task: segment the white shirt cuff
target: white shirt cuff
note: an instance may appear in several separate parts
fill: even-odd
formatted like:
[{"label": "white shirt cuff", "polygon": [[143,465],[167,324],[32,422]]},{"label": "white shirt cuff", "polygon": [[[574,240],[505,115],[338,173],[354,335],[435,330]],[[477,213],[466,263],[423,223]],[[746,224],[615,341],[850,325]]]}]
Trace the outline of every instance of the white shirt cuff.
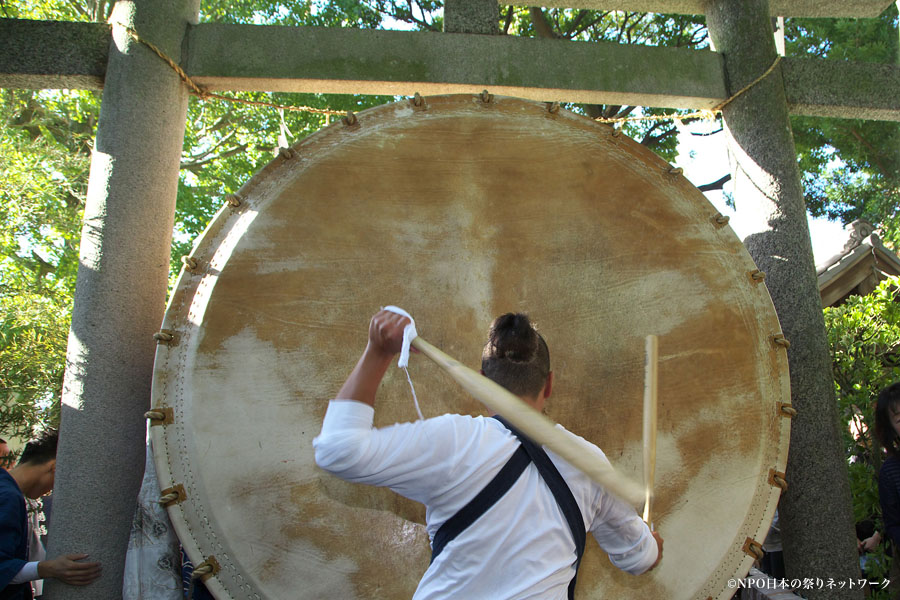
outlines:
[{"label": "white shirt cuff", "polygon": [[322,426],[320,436],[326,436],[330,433],[351,429],[371,429],[374,421],[374,408],[367,404],[353,400],[335,399],[330,401]]},{"label": "white shirt cuff", "polygon": [[38,571],[38,562],[36,561],[26,563],[15,577],[10,582],[10,584],[19,584],[36,580],[39,578]]}]

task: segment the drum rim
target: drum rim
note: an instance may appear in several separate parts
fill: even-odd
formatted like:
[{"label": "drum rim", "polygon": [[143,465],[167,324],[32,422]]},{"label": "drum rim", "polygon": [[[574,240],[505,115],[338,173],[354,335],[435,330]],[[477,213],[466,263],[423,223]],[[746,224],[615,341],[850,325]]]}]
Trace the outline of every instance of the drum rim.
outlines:
[{"label": "drum rim", "polygon": [[[656,170],[658,178],[667,176],[670,166],[659,157],[626,136],[615,136],[611,128],[563,109],[550,113],[547,104],[516,98],[495,96],[487,103],[481,95],[456,94],[424,98],[422,106],[417,106],[410,100],[386,104],[360,112],[354,124],[335,122],[308,136],[274,159],[248,180],[234,196],[239,205],[235,207],[226,202],[197,240],[192,256],[201,257],[215,253],[227,237],[240,238],[241,220],[247,221],[254,206],[256,191],[271,181],[291,172],[291,161],[303,158],[304,154],[337,146],[362,127],[377,127],[390,123],[399,116],[412,116],[418,113],[462,106],[488,111],[499,105],[510,106],[531,116],[542,115],[546,118],[557,119],[606,139],[609,143],[639,146],[635,151],[647,166]],[[149,427],[158,477],[162,490],[182,482],[187,490],[193,487],[193,483],[174,481],[173,468],[178,460],[186,464],[182,451],[186,446],[185,433],[180,427],[184,417],[178,398],[170,402],[173,363],[184,365],[187,342],[200,326],[186,327],[182,318],[192,313],[197,294],[213,284],[208,275],[196,274],[185,268],[179,276],[165,313],[161,329],[174,332],[172,343],[159,342],[156,353],[150,406],[173,408],[176,424]],[[167,506],[167,512],[188,556],[197,564],[211,554],[218,554],[222,577],[226,574],[247,593],[246,598],[264,598],[264,593],[241,581],[240,569],[226,556],[203,507],[188,493],[187,500]],[[767,453],[774,456],[772,470],[784,474],[790,436],[790,420],[780,410],[781,405],[790,403],[790,387],[785,352],[774,346],[770,351],[778,354],[780,392],[773,402],[773,419],[771,425],[777,440]],[[724,571],[719,577],[709,576],[701,590],[701,596],[724,599],[730,597],[729,578],[748,571],[755,559],[744,550],[745,540],[735,538],[715,571]],[[775,511],[781,489],[771,484],[769,473],[760,473],[750,507],[759,502],[763,508],[755,526],[745,520],[739,528],[738,538],[743,537],[762,543]],[[206,579],[206,585],[218,599],[232,598],[233,583],[226,586],[219,575]],[[778,327],[777,315],[763,283],[757,283],[764,296],[767,313],[764,318]],[[205,523],[204,531],[197,531],[191,522]],[[751,266],[753,261],[738,239],[739,244]],[[697,189],[685,180],[676,184]],[[185,511],[192,511],[195,516],[189,520]]]}]

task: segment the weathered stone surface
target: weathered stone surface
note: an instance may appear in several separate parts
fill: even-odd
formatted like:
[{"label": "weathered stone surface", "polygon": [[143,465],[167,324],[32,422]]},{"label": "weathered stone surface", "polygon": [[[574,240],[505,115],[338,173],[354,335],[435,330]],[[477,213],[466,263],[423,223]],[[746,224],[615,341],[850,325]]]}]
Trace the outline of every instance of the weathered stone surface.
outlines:
[{"label": "weathered stone surface", "polygon": [[[894,0],[772,0],[769,4],[769,13],[774,16],[813,17],[876,17],[891,4]],[[697,14],[704,13],[705,0],[545,0],[543,6],[582,8],[602,10],[624,10],[642,12]]]},{"label": "weathered stone surface", "polygon": [[[78,274],[63,393],[61,431],[48,555],[83,551],[103,563],[104,577],[87,587],[72,587],[50,579],[44,584],[45,599],[86,600],[121,598],[126,549],[143,472],[146,422],[142,415],[148,409],[155,345],[152,335],[161,322],[166,292],[175,201],[188,95],[178,76],[145,47],[133,41],[121,27],[114,28],[88,188]],[[197,19],[198,0],[140,0],[116,5],[112,20],[137,28],[173,57],[179,58],[188,21]]]},{"label": "weathered stone surface", "polygon": [[[730,152],[734,159],[735,203],[752,210],[757,230],[743,241],[763,272],[784,333],[791,344],[788,354],[791,378],[792,402],[799,414],[793,420],[786,478],[790,486],[780,500],[780,513],[787,575],[792,578],[820,577],[846,581],[858,576],[859,571],[846,467],[841,445],[824,321],[821,310],[802,187],[789,123],[784,87],[776,71],[726,107],[724,113]],[[713,42],[726,59],[726,75],[733,90],[741,89],[769,67],[776,55],[766,0],[713,0],[708,3],[707,18]],[[860,590],[808,590],[809,598],[862,598]]]},{"label": "weathered stone surface", "polygon": [[417,91],[424,95],[479,92],[486,87],[493,93],[543,100],[678,106],[711,108],[724,94],[721,57],[711,52],[682,49],[480,35],[290,27],[273,27],[206,24],[192,29],[187,71],[196,81],[213,89],[264,89],[278,91],[413,95]]},{"label": "weathered stone surface", "polygon": [[111,38],[109,25],[97,23],[77,23],[8,19],[3,19],[0,25],[0,87],[28,89],[101,89],[107,63]]},{"label": "weathered stone surface", "polygon": [[814,116],[851,118],[870,120],[900,120],[900,66],[835,60],[823,60],[800,58],[785,58],[782,62],[782,70],[787,98],[791,114]]},{"label": "weathered stone surface", "polygon": [[[188,32],[187,70],[198,82],[214,90],[281,91],[412,95],[416,91],[426,95],[475,92],[487,88],[496,93],[544,101],[629,104],[675,108],[711,108],[726,98],[722,56],[710,51],[463,34],[450,36],[433,33],[239,25],[202,24]],[[98,24],[1,20],[0,28],[0,88],[101,88],[110,40],[109,27]],[[900,121],[900,66],[798,58],[785,58],[781,66],[790,114]],[[44,44],[55,38],[60,49],[48,51]]]},{"label": "weathered stone surface", "polygon": [[498,23],[499,17],[499,5],[493,0],[444,0],[444,32],[460,33],[493,34],[499,33]]}]

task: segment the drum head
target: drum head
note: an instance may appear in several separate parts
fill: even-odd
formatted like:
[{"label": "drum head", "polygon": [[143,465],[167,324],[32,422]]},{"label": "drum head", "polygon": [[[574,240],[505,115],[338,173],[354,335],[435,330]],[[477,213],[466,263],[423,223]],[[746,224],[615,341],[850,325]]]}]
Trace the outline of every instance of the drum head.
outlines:
[{"label": "drum head", "polygon": [[[790,420],[779,407],[790,400],[785,349],[771,340],[781,330],[765,286],[751,275],[755,267],[744,247],[698,190],[651,152],[605,125],[548,105],[511,98],[462,95],[426,98],[421,107],[408,100],[363,111],[355,124],[337,122],[310,136],[263,168],[222,209],[191,253],[197,264],[181,275],[162,326],[174,336],[158,345],[153,388],[154,407],[172,413],[151,432],[161,485],[181,494],[168,510],[191,560],[216,565],[206,584],[218,599],[410,598],[430,559],[423,508],[384,489],[346,483],[315,467],[312,446],[326,408],[364,349],[369,318],[381,305],[396,304],[412,312],[422,337],[477,370],[490,319],[507,311],[528,311],[549,344],[556,385],[547,410],[549,417],[601,447],[618,470],[641,482],[644,337],[659,335],[659,400],[655,525],[667,542],[660,567],[638,578],[618,571],[590,538],[578,579],[578,598],[729,598],[728,578],[745,575],[752,562],[748,540],[763,541],[779,495],[771,473],[785,471]],[[483,408],[426,358],[413,355],[410,370],[426,418],[449,412],[484,414]],[[392,367],[379,391],[375,425],[416,419],[406,376]]]}]

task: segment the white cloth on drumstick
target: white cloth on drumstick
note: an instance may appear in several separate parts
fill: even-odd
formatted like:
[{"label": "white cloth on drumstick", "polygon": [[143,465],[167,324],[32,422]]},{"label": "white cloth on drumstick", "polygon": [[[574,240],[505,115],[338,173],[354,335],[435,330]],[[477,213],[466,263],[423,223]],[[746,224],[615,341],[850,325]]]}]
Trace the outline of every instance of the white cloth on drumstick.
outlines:
[{"label": "white cloth on drumstick", "polygon": [[424,419],[423,415],[420,409],[416,394],[408,369],[408,364],[410,352],[410,347],[412,340],[418,336],[415,325],[415,321],[408,312],[396,306],[390,305],[383,309],[408,318],[411,321],[405,326],[403,334],[403,340],[398,366],[405,371],[413,396],[416,411],[420,420]]}]

